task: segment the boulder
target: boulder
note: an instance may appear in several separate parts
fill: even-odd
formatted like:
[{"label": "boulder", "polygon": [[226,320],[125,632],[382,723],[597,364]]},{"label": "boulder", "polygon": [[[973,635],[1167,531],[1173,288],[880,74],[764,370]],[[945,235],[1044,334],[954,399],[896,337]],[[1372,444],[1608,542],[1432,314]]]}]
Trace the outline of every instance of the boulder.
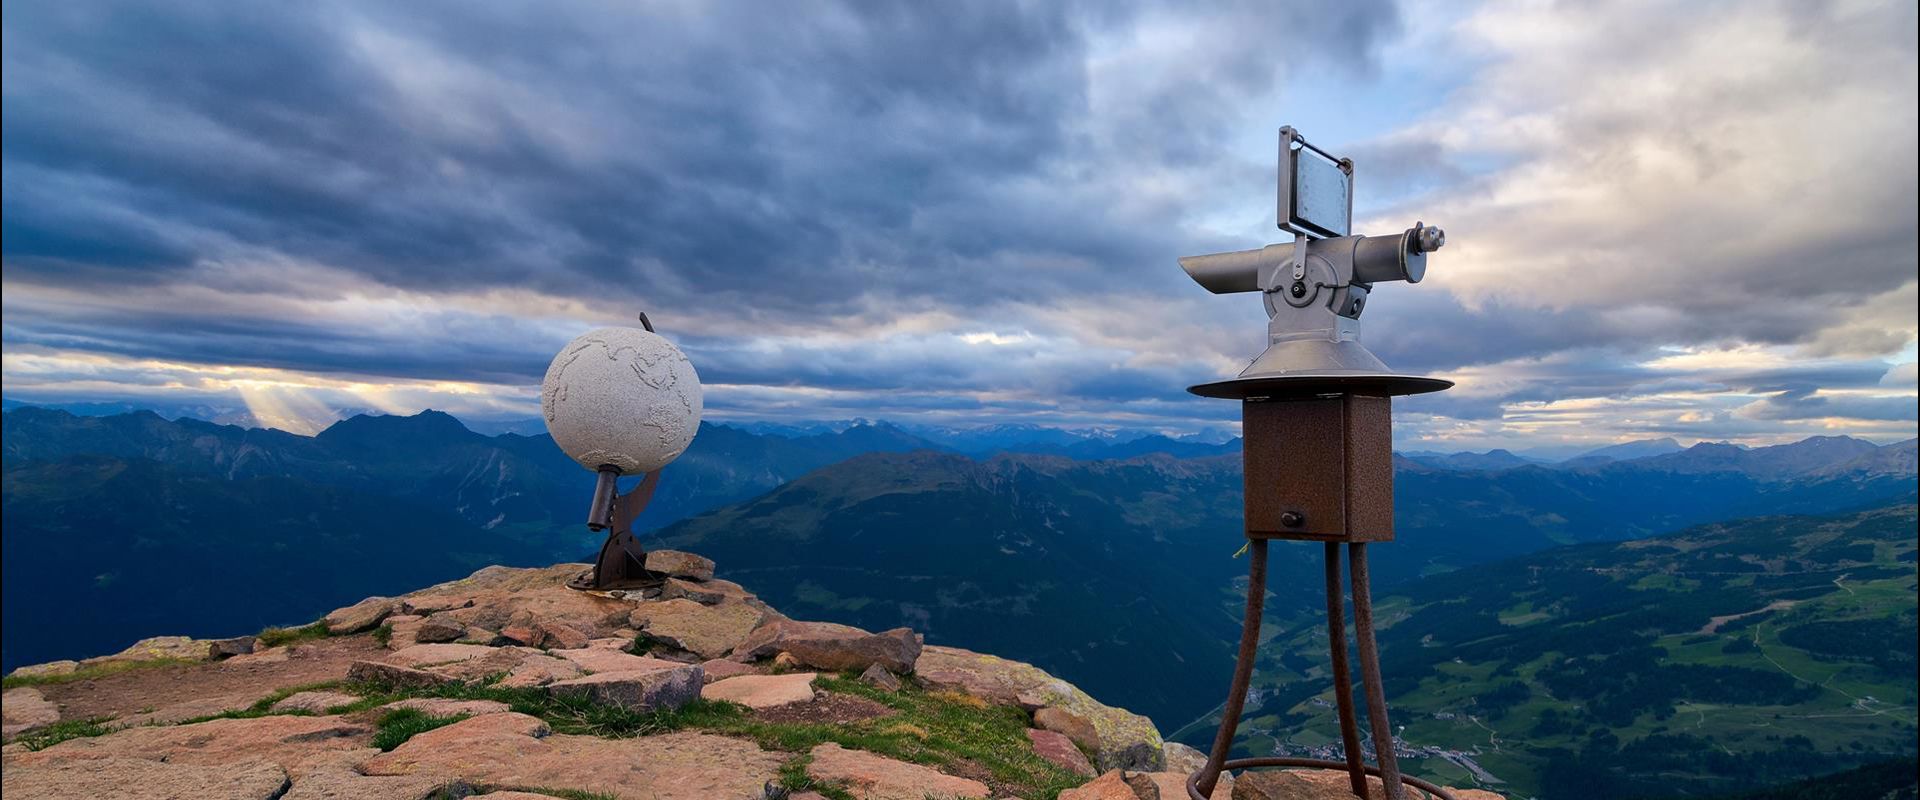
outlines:
[{"label": "boulder", "polygon": [[256,637],[248,636],[212,640],[206,641],[207,649],[205,658],[209,660],[221,660],[235,656],[249,654],[253,652],[260,643]]},{"label": "boulder", "polygon": [[1122,771],[1115,769],[1104,773],[1094,780],[1076,788],[1063,791],[1058,795],[1058,800],[1140,800],[1126,781]]},{"label": "boulder", "polygon": [[869,685],[891,692],[898,692],[903,685],[899,677],[879,664],[874,664],[867,667],[859,676],[859,680]]},{"label": "boulder", "polygon": [[419,643],[441,643],[454,642],[466,636],[469,625],[460,620],[440,615],[427,616],[413,631],[413,640]]},{"label": "boulder", "polygon": [[1052,707],[1074,714],[1092,725],[1094,744],[1088,745],[1097,768],[1109,770],[1119,768],[1143,771],[1160,771],[1164,764],[1161,737],[1150,719],[1099,703],[1078,688],[1031,665],[952,647],[931,646],[924,648],[917,663],[916,675],[926,687],[964,692],[991,703],[1037,710]]},{"label": "boulder", "polygon": [[656,550],[647,553],[644,567],[649,571],[662,573],[671,577],[701,581],[711,580],[714,576],[714,562],[698,555],[681,551],[669,550]]},{"label": "boulder", "polygon": [[468,626],[461,638],[457,639],[456,643],[490,646],[502,646],[510,644],[506,639],[497,632],[477,626]]},{"label": "boulder", "polygon": [[679,708],[700,696],[703,680],[699,665],[685,664],[669,669],[596,673],[583,677],[549,683],[546,688],[551,695],[563,698],[584,698],[594,703],[641,711]]},{"label": "boulder", "polygon": [[484,715],[416,735],[391,752],[372,757],[360,765],[364,775],[437,775],[485,786],[553,787],[625,798],[643,797],[655,800],[708,800],[757,797],[765,783],[776,780],[787,755],[766,751],[750,741],[707,734],[685,732],[617,739],[549,733],[545,723],[518,713]]},{"label": "boulder", "polygon": [[60,717],[58,707],[46,698],[37,688],[21,687],[5,691],[0,697],[0,729],[0,737],[9,740],[17,736],[59,721]]},{"label": "boulder", "polygon": [[[1186,783],[1191,774],[1187,772],[1161,771],[1125,774],[1125,779],[1139,800],[1190,800],[1186,788]],[[1223,771],[1208,800],[1228,800],[1234,796],[1235,779],[1232,773]]]},{"label": "boulder", "polygon": [[865,800],[924,800],[928,798],[986,798],[991,793],[986,785],[977,781],[944,774],[930,767],[903,762],[866,752],[846,749],[835,743],[824,743],[810,750],[812,760],[806,767],[807,775],[814,780],[845,785],[855,797]]},{"label": "boulder", "polygon": [[170,763],[136,758],[107,757],[98,759],[64,760],[32,764],[9,763],[0,776],[0,793],[9,798],[33,798],[39,800],[259,800],[280,797],[289,780],[282,767],[263,761],[216,765]]},{"label": "boulder", "polygon": [[352,634],[372,629],[398,610],[399,602],[391,598],[381,597],[370,597],[352,605],[338,609],[327,614],[323,619],[328,631],[336,635]]},{"label": "boulder", "polygon": [[1100,736],[1092,722],[1068,709],[1057,706],[1048,706],[1034,712],[1033,719],[1035,726],[1041,729],[1061,733],[1078,745],[1091,749],[1099,748]]},{"label": "boulder", "polygon": [[417,615],[394,615],[389,617],[382,623],[389,628],[387,647],[393,650],[400,650],[418,643],[417,634],[425,618]]},{"label": "boulder", "polygon": [[161,636],[144,639],[113,655],[86,659],[80,662],[83,667],[110,663],[167,660],[203,661],[209,657],[209,645],[207,641],[183,636]]},{"label": "boulder", "polygon": [[641,604],[630,616],[631,623],[650,637],[670,646],[694,654],[704,660],[727,656],[764,622],[763,613],[742,603],[731,603],[709,606],[683,598]]},{"label": "boulder", "polygon": [[72,660],[60,660],[19,667],[12,671],[10,675],[16,677],[53,677],[73,674],[79,668],[79,662]]},{"label": "boulder", "polygon": [[436,686],[462,682],[459,678],[430,671],[381,662],[363,660],[354,662],[349,666],[346,677],[350,681],[372,683],[401,688],[430,688]]},{"label": "boulder", "polygon": [[897,628],[877,634],[850,626],[820,622],[804,622],[782,619],[768,622],[755,629],[734,650],[734,658],[744,661],[767,657],[784,651],[803,666],[830,671],[861,670],[875,664],[897,673],[913,673],[922,649],[920,638],[907,628]]},{"label": "boulder", "polygon": [[1073,773],[1090,777],[1097,774],[1091,763],[1072,741],[1062,734],[1056,732],[1030,728],[1025,731],[1037,755],[1061,768]]},{"label": "boulder", "polygon": [[1164,743],[1165,767],[1167,771],[1185,774],[1190,774],[1203,768],[1207,759],[1207,754],[1197,749],[1179,742],[1169,741]]},{"label": "boulder", "polygon": [[660,600],[686,599],[708,605],[718,604],[728,599],[729,594],[714,582],[702,583],[676,578],[667,578],[661,588]]},{"label": "boulder", "polygon": [[813,700],[815,695],[813,687],[818,673],[794,673],[782,675],[749,675],[734,677],[706,684],[699,694],[702,699],[739,703],[753,709],[764,709]]},{"label": "boulder", "polygon": [[472,604],[433,612],[468,625],[509,634],[507,627],[515,627],[513,641],[533,647],[544,643],[544,633],[538,630],[541,623],[566,625],[595,639],[625,625],[625,617],[632,607],[630,602],[599,593],[577,591],[566,587],[566,582],[590,566],[583,564],[563,564],[533,569],[493,566],[484,568],[465,578],[410,593],[407,600],[456,596]]},{"label": "boulder", "polygon": [[361,698],[355,695],[328,691],[303,691],[288,696],[272,705],[271,710],[280,712],[291,711],[303,711],[315,714],[324,714],[333,708],[358,702]]},{"label": "boulder", "polygon": [[557,649],[572,649],[586,647],[590,639],[587,634],[572,626],[557,622],[539,622],[536,626],[542,635],[544,644],[549,647]]}]

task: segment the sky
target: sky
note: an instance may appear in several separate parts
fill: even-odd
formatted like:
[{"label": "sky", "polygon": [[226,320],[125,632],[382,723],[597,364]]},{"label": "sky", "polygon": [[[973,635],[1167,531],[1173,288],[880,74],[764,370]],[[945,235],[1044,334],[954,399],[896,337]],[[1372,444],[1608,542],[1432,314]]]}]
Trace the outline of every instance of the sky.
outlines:
[{"label": "sky", "polygon": [[1188,396],[1185,386],[1233,376],[1265,345],[1265,315],[1256,296],[1206,294],[1179,270],[1175,258],[1288,241],[1273,225],[1276,131],[1284,123],[1356,162],[1356,232],[1393,234],[1420,220],[1448,231],[1423,283],[1382,285],[1363,319],[1363,342],[1397,371],[1454,379],[1452,391],[1396,400],[1396,439],[1408,449],[1567,448],[1655,437],[1765,444],[1830,433],[1891,442],[1916,434],[1917,12],[1910,2],[1224,3],[1121,2],[125,3],[81,1],[4,6],[1,390],[9,400],[243,409],[262,424],[311,433],[346,412],[441,409],[472,419],[534,418],[545,364],[573,335],[647,314],[697,365],[710,420],[786,421],[870,418],[957,426],[1010,423],[1187,431],[1235,423],[1234,403]]}]

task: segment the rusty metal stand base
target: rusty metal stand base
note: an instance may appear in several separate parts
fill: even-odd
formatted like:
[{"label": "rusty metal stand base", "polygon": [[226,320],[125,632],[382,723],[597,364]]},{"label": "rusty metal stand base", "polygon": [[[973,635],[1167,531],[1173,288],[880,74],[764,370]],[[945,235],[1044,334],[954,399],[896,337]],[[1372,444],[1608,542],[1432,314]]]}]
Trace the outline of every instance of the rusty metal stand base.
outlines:
[{"label": "rusty metal stand base", "polygon": [[663,585],[666,575],[645,570],[646,552],[632,529],[634,522],[646,506],[657,487],[660,473],[656,471],[649,473],[630,493],[604,498],[611,508],[599,509],[602,499],[597,497],[589,519],[600,519],[604,511],[607,524],[608,535],[591,571],[574,578],[566,584],[569,588],[585,591],[602,591],[644,589]]},{"label": "rusty metal stand base", "polygon": [[1282,767],[1343,770],[1349,774],[1351,790],[1357,797],[1368,798],[1366,776],[1380,777],[1390,800],[1405,800],[1407,785],[1444,800],[1455,800],[1449,791],[1426,781],[1401,775],[1394,751],[1374,633],[1365,542],[1349,543],[1356,638],[1378,766],[1367,767],[1361,760],[1359,731],[1353,707],[1340,576],[1340,543],[1325,543],[1328,626],[1336,700],[1346,761],[1282,757],[1227,759],[1244,707],[1258,649],[1266,586],[1268,540],[1254,537],[1249,544],[1250,562],[1248,595],[1235,671],[1220,726],[1206,764],[1187,779],[1189,800],[1208,800],[1222,770],[1264,767]]}]

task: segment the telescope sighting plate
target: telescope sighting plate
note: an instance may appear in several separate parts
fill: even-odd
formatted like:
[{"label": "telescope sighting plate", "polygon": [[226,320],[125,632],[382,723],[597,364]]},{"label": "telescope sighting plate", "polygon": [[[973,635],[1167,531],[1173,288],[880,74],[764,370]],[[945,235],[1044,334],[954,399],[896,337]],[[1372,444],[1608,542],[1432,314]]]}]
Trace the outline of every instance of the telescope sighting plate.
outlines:
[{"label": "telescope sighting plate", "polygon": [[1233,379],[1191,386],[1188,392],[1203,397],[1242,400],[1278,400],[1341,394],[1385,396],[1398,396],[1429,393],[1447,389],[1455,385],[1452,381],[1427,377],[1386,374],[1319,373],[1303,373],[1288,375],[1274,375]]}]

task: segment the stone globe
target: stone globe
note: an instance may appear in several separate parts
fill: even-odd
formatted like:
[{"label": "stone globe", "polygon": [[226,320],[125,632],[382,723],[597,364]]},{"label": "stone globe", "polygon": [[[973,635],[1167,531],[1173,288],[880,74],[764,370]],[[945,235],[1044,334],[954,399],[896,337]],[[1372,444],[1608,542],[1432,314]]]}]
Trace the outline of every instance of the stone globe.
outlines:
[{"label": "stone globe", "polygon": [[703,408],[703,393],[696,370],[682,351],[666,339],[645,329],[609,327],[590,331],[572,340],[552,361],[543,381],[542,408],[548,431],[563,451],[591,471],[611,466],[626,475],[656,471],[682,454],[696,435]]}]

